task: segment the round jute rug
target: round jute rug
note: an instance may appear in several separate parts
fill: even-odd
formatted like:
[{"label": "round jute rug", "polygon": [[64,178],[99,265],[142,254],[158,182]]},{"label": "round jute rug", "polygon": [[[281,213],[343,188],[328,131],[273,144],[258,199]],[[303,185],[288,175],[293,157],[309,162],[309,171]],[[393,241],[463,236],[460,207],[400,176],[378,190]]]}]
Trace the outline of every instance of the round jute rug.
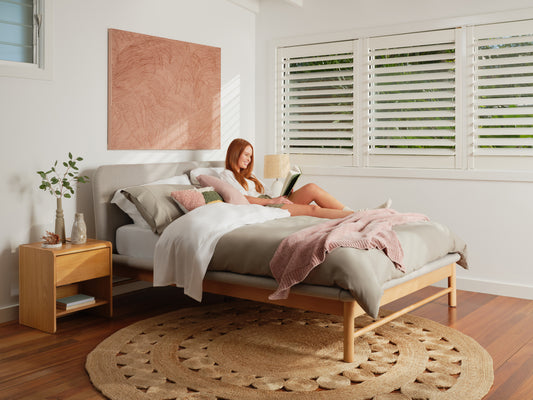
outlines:
[{"label": "round jute rug", "polygon": [[[420,317],[406,315],[355,340],[355,359],[353,363],[342,362],[342,317],[248,302],[239,302],[179,310],[135,323],[115,333],[98,345],[87,357],[86,367],[93,385],[107,397],[114,400],[151,399],[207,399],[211,400],[302,399],[354,400],[450,399],[473,400],[483,398],[493,383],[493,368],[491,356],[473,339],[453,329]],[[355,323],[361,327],[369,322],[369,317],[359,317]]]}]

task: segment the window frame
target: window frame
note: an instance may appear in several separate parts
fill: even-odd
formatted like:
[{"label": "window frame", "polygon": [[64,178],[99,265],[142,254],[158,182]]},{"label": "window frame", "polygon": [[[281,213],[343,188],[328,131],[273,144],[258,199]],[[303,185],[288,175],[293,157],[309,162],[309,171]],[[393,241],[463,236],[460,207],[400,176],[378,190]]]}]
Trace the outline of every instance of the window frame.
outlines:
[{"label": "window frame", "polygon": [[[456,29],[457,35],[457,50],[462,56],[458,57],[457,70],[457,105],[456,138],[458,149],[456,167],[443,169],[418,167],[374,167],[356,162],[351,166],[340,166],[309,164],[302,160],[292,161],[305,167],[306,174],[372,177],[416,178],[427,179],[470,180],[533,182],[533,170],[473,169],[474,164],[472,155],[469,150],[473,144],[472,126],[470,122],[473,116],[473,110],[471,106],[463,103],[473,91],[467,78],[471,72],[472,67],[468,59],[468,44],[472,34],[468,30],[474,25],[482,25],[512,22],[533,19],[533,8],[524,10],[442,20],[437,23],[424,23],[404,24],[391,27],[375,28],[367,28],[355,31],[315,35],[306,37],[299,37],[280,39],[273,42],[275,63],[277,59],[277,48],[327,42],[351,40],[358,41],[361,48],[364,41],[371,37],[390,35],[397,35],[441,29]],[[354,136],[356,147],[354,157],[359,159],[362,147],[358,141],[366,139],[364,134]],[[276,128],[275,146],[277,153],[281,151],[279,144],[279,132]],[[275,95],[274,103],[277,108]],[[276,80],[273,86],[278,85]],[[354,60],[354,64],[359,61]],[[276,116],[278,111],[276,107]]]},{"label": "window frame", "polygon": [[37,42],[37,46],[34,45],[34,53],[36,53],[36,62],[31,63],[0,60],[0,77],[6,77],[45,80],[52,80],[52,62],[53,58],[52,39],[52,32],[53,0],[34,0],[34,11],[41,14],[40,38]]}]

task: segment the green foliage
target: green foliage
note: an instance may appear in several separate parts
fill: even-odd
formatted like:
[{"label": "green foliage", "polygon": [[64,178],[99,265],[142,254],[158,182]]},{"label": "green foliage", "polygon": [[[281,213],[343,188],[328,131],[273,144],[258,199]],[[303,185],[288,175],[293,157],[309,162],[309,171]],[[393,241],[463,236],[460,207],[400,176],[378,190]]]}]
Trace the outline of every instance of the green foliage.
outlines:
[{"label": "green foliage", "polygon": [[56,160],[52,167],[47,171],[37,171],[37,173],[42,179],[39,189],[47,191],[53,196],[57,198],[65,197],[70,199],[75,192],[73,185],[75,183],[85,183],[89,181],[89,176],[82,176],[78,174],[79,169],[76,164],[84,159],[81,157],[74,158],[70,152],[68,154],[68,160],[62,163],[62,164],[65,169],[62,173],[57,170],[58,161]]}]

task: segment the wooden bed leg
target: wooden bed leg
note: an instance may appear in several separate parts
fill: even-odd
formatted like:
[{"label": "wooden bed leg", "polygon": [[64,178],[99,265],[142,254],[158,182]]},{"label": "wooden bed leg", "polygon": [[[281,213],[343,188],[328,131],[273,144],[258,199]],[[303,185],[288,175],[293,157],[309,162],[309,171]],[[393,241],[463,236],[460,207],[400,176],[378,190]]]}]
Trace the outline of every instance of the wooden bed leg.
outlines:
[{"label": "wooden bed leg", "polygon": [[354,358],[354,345],[355,315],[356,303],[353,301],[349,302],[344,302],[344,319],[343,323],[344,335],[344,361],[348,363],[353,362]]},{"label": "wooden bed leg", "polygon": [[456,307],[457,305],[457,296],[456,275],[456,264],[454,263],[452,267],[451,275],[448,278],[448,286],[451,290],[448,296],[448,302],[450,307]]}]

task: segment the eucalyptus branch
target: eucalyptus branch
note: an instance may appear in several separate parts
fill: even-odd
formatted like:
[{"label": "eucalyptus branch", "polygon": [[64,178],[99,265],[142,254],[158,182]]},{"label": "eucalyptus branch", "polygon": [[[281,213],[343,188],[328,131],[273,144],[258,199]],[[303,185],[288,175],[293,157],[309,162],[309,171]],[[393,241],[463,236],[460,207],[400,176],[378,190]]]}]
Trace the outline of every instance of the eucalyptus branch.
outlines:
[{"label": "eucalyptus branch", "polygon": [[42,180],[39,188],[50,193],[57,198],[65,197],[66,198],[71,198],[75,191],[72,184],[74,183],[85,183],[89,181],[89,177],[77,174],[79,170],[76,163],[84,159],[81,157],[74,158],[69,151],[67,161],[63,162],[63,165],[66,169],[62,175],[56,168],[58,163],[57,159],[49,171],[36,171]]}]

